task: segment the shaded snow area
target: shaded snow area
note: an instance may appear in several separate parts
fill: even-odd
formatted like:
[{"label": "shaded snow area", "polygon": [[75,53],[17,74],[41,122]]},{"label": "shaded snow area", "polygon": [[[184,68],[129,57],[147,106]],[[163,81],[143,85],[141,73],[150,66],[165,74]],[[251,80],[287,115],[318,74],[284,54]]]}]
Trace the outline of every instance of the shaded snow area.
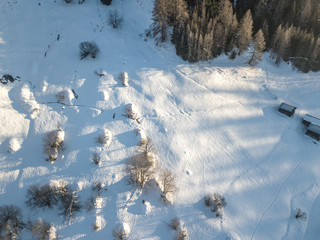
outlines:
[{"label": "shaded snow area", "polygon": [[[178,233],[169,226],[172,219],[178,218],[189,239],[199,240],[224,239],[288,239],[319,240],[320,185],[319,143],[305,134],[306,129],[301,122],[305,113],[320,118],[320,73],[300,74],[286,64],[274,65],[266,53],[261,64],[254,68],[247,66],[245,56],[232,61],[224,56],[205,63],[189,64],[176,56],[171,44],[157,45],[143,34],[152,22],[153,0],[113,0],[111,6],[102,5],[99,0],[88,0],[79,5],[76,0],[69,4],[61,0],[8,0],[0,2],[0,75],[9,74],[20,77],[17,81],[0,84],[0,206],[12,204],[22,209],[22,220],[35,222],[40,218],[50,223],[59,239],[112,239],[118,232],[128,239],[175,239]],[[145,191],[127,183],[129,179],[125,170],[127,161],[149,137],[156,147],[159,167],[171,170],[176,177],[177,191],[171,196],[173,204],[163,204],[160,187],[154,184]],[[71,218],[65,219],[58,204],[41,208],[26,206],[26,194],[31,185],[69,186],[83,207]],[[224,197],[226,205],[220,218],[205,205],[204,196],[215,193]],[[93,40],[101,50],[95,59],[88,57],[80,60],[79,43]],[[124,20],[122,28],[114,29],[108,25],[109,10],[117,10]],[[298,108],[291,119],[277,111],[283,101]],[[20,231],[21,239],[32,239],[32,233],[26,227]],[[306,219],[296,218],[297,208],[306,213]],[[55,141],[47,141],[54,132]],[[52,150],[54,157],[48,156]]]}]

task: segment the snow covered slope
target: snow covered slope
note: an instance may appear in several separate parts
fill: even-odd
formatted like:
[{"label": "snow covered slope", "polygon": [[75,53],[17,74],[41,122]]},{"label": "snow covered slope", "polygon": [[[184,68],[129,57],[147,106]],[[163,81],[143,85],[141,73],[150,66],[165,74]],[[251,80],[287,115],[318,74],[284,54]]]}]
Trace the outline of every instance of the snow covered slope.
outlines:
[{"label": "snow covered slope", "polygon": [[[298,239],[313,240],[319,236],[319,222],[316,213],[320,211],[319,200],[320,166],[318,162],[320,152],[319,143],[304,135],[305,129],[300,121],[305,113],[320,117],[320,73],[302,74],[294,71],[287,65],[274,66],[268,56],[255,68],[247,67],[245,56],[231,61],[225,56],[206,63],[189,64],[178,58],[173,47],[169,44],[159,46],[142,35],[152,22],[151,17],[153,2],[148,0],[114,0],[111,6],[103,6],[99,0],[88,0],[80,5],[75,2],[67,5],[63,0],[40,0],[36,1],[6,0],[0,2],[0,76],[7,74],[20,77],[20,81],[0,85],[0,206],[14,204],[23,210],[24,221],[34,221],[40,217],[54,225],[61,239],[112,239],[112,232],[119,222],[131,230],[128,239],[174,239],[175,233],[168,225],[173,218],[179,218],[188,232],[189,239]],[[126,161],[134,154],[137,145],[144,134],[152,139],[158,149],[159,166],[172,170],[176,176],[178,188],[173,205],[166,206],[161,201],[159,189],[138,190],[127,184],[128,176],[124,170]],[[92,188],[99,181],[105,186],[91,211],[82,210],[72,222],[65,222],[58,209],[31,209],[25,205],[27,188],[35,184],[55,183],[61,181],[71,184],[77,192],[83,205],[94,195]],[[56,161],[50,164],[44,151],[44,139],[48,132],[63,128],[65,134],[64,145]],[[218,218],[204,205],[203,196],[217,192],[225,197],[227,204],[222,218]],[[101,50],[96,59],[80,59],[79,44],[84,41],[95,41]],[[108,25],[109,10],[117,10],[124,20],[122,29],[114,29]],[[292,119],[277,112],[277,108],[282,101],[297,106],[297,111]],[[99,136],[106,128],[111,132],[110,143],[103,145],[97,142]],[[294,213],[298,207],[309,215],[306,221],[297,220]],[[128,87],[123,86],[119,77],[122,72],[128,73],[129,78]],[[128,106],[133,108],[137,121],[124,116]],[[21,232],[21,239],[31,239],[31,233],[25,229]],[[95,153],[101,157],[99,166],[93,163],[92,158]]]}]

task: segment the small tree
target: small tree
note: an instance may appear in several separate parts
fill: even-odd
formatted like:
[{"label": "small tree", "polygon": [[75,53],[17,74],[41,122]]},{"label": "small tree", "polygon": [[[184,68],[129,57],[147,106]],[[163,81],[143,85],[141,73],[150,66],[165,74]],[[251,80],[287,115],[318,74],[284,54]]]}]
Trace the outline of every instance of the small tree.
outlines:
[{"label": "small tree", "polygon": [[101,3],[105,5],[111,5],[112,1],[113,0],[101,0]]},{"label": "small tree", "polygon": [[93,42],[84,41],[86,42],[81,42],[79,46],[80,50],[80,52],[81,60],[89,56],[92,58],[96,58],[97,54],[100,52],[99,48],[96,43],[92,41]]},{"label": "small tree", "polygon": [[7,205],[3,206],[0,206],[0,239],[6,239],[10,240],[18,238],[20,234],[20,230],[23,229],[24,225],[25,225],[22,221],[22,216],[21,211],[18,207],[11,205]]},{"label": "small tree", "polygon": [[116,29],[121,28],[122,26],[123,21],[123,17],[119,15],[117,11],[115,9],[114,11],[110,11],[109,16],[108,22],[110,26],[111,26]]}]

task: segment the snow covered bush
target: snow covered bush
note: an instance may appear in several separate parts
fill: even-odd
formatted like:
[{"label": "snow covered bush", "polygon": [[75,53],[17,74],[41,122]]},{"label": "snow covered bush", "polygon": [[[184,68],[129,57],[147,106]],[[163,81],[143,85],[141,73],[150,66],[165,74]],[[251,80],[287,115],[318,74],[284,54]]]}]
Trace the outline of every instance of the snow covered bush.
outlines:
[{"label": "snow covered bush", "polygon": [[123,86],[128,87],[129,87],[128,81],[129,81],[128,73],[127,72],[123,72],[121,73],[120,74],[120,79],[123,85]]},{"label": "snow covered bush", "polygon": [[109,25],[113,27],[115,29],[121,28],[122,26],[123,21],[123,17],[121,15],[120,17],[118,13],[115,9],[114,11],[110,11],[109,13],[109,17],[108,21]]},{"label": "snow covered bush", "polygon": [[123,222],[125,223],[118,223],[114,229],[113,231],[113,235],[116,239],[123,240],[127,238],[131,231],[130,227],[127,223]]},{"label": "snow covered bush", "polygon": [[135,105],[134,105],[130,103],[131,104],[127,104],[125,108],[125,116],[132,119],[136,119],[138,115],[137,113],[137,109],[136,109]]},{"label": "snow covered bush", "polygon": [[96,165],[100,165],[101,161],[101,159],[99,155],[97,154],[99,153],[94,153],[92,156],[92,160]]},{"label": "snow covered bush", "polygon": [[97,141],[101,144],[108,146],[111,144],[112,138],[112,134],[110,130],[106,129],[102,129],[101,128],[100,133],[98,136]]},{"label": "snow covered bush", "polygon": [[57,159],[59,151],[63,146],[63,142],[65,137],[65,133],[62,129],[58,129],[50,132],[45,136],[44,141],[45,144],[44,149],[45,152],[48,156],[50,161],[54,161]]},{"label": "snow covered bush", "polygon": [[41,219],[38,219],[37,221],[31,224],[30,229],[32,233],[33,236],[37,238],[35,239],[42,240],[56,240],[58,239],[56,235],[56,229],[49,223]]},{"label": "snow covered bush", "polygon": [[144,188],[150,179],[154,178],[157,169],[157,165],[156,158],[157,150],[153,142],[148,138],[144,144],[138,147],[136,154],[129,159],[126,164],[126,171],[129,175],[129,183],[136,185],[141,188]]},{"label": "snow covered bush", "polygon": [[61,91],[60,92],[56,94],[57,101],[60,103],[68,105],[72,105],[72,101],[75,97],[74,98],[74,93],[69,89]]},{"label": "snow covered bush", "polygon": [[55,205],[57,204],[58,200],[57,190],[56,188],[49,185],[49,184],[42,185],[44,186],[34,185],[30,186],[27,190],[26,199],[27,197],[26,205],[32,208],[39,207],[46,207],[51,208]]},{"label": "snow covered bush", "polygon": [[21,145],[23,141],[23,138],[11,138],[8,143],[8,147],[7,151],[10,153],[13,153],[17,151],[21,148]]},{"label": "snow covered bush", "polygon": [[105,5],[111,5],[112,1],[113,0],[101,0],[101,3]]},{"label": "snow covered bush", "polygon": [[5,206],[0,206],[0,239],[2,239],[6,240],[6,239],[10,240],[18,238],[20,234],[20,230],[23,229],[25,224],[22,221],[22,216],[21,211],[18,207],[11,205],[3,205]]},{"label": "snow covered bush", "polygon": [[216,217],[222,217],[223,215],[223,210],[226,205],[225,198],[219,194],[218,193],[214,193],[214,195],[206,195],[204,198],[204,202],[206,206],[210,208],[211,212],[215,212],[216,213]]},{"label": "snow covered bush", "polygon": [[95,42],[91,42],[85,41],[86,42],[81,42],[79,46],[80,50],[80,53],[81,59],[87,58],[85,57],[89,56],[92,58],[95,58],[100,51],[99,48]]},{"label": "snow covered bush", "polygon": [[175,239],[178,240],[187,240],[188,238],[188,233],[185,229],[181,228],[177,230]]},{"label": "snow covered bush", "polygon": [[177,218],[173,218],[170,223],[169,226],[171,228],[174,230],[176,230],[180,229],[181,225],[181,223],[179,219]]},{"label": "snow covered bush", "polygon": [[161,171],[157,180],[158,184],[162,191],[161,197],[163,202],[166,204],[171,204],[172,202],[168,196],[170,194],[172,194],[176,192],[177,191],[176,180],[175,175],[168,169],[164,169],[166,170],[161,170]]},{"label": "snow covered bush", "polygon": [[145,143],[147,139],[145,132],[141,129],[137,129],[136,131],[135,129],[135,132],[137,136],[138,141],[138,145],[142,145],[145,144]]}]

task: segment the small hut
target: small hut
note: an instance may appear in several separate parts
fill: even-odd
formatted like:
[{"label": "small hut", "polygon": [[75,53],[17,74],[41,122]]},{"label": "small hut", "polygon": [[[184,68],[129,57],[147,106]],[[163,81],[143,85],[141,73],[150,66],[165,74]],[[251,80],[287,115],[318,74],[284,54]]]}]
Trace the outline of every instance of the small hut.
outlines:
[{"label": "small hut", "polygon": [[320,126],[314,125],[315,124],[310,124],[305,134],[317,140],[318,141],[320,141]]},{"label": "small hut", "polygon": [[320,119],[315,117],[308,114],[306,114],[303,118],[302,122],[305,126],[309,127],[308,126],[311,124],[315,125],[320,126]]},{"label": "small hut", "polygon": [[295,112],[295,111],[297,107],[284,103],[281,103],[278,110],[279,112],[286,115],[290,117],[292,117]]}]

